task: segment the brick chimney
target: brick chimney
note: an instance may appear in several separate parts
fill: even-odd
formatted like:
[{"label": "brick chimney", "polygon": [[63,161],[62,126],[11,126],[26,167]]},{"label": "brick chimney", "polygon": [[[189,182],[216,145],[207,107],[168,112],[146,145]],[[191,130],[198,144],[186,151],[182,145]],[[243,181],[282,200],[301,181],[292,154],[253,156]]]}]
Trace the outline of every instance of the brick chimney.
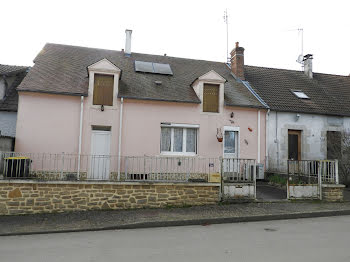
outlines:
[{"label": "brick chimney", "polygon": [[235,47],[231,52],[231,69],[233,74],[237,77],[242,80],[245,80],[244,73],[244,49],[243,47],[239,47],[239,42],[236,42],[236,46]]}]

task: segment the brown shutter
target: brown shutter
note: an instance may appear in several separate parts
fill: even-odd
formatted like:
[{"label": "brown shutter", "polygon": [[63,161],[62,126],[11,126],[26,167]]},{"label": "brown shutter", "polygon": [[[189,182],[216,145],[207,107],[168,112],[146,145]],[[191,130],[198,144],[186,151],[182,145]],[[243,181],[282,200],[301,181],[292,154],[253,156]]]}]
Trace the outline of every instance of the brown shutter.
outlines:
[{"label": "brown shutter", "polygon": [[219,112],[219,85],[209,84],[204,84],[203,93],[203,112]]},{"label": "brown shutter", "polygon": [[94,83],[93,100],[93,104],[96,105],[102,105],[113,106],[113,96],[114,76],[112,75],[107,75],[95,74],[94,77]]}]

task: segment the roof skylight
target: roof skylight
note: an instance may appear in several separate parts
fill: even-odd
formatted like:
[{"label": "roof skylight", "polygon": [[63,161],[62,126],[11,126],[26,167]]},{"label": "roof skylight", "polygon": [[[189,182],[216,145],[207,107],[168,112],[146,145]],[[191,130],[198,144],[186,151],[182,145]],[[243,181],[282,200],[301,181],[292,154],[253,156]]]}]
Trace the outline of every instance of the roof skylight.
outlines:
[{"label": "roof skylight", "polygon": [[165,64],[149,62],[139,61],[135,61],[135,71],[138,72],[142,72],[158,74],[171,75],[173,75],[173,73],[169,64]]},{"label": "roof skylight", "polygon": [[303,99],[310,99],[303,91],[297,90],[292,90],[293,94],[297,96],[298,98]]}]

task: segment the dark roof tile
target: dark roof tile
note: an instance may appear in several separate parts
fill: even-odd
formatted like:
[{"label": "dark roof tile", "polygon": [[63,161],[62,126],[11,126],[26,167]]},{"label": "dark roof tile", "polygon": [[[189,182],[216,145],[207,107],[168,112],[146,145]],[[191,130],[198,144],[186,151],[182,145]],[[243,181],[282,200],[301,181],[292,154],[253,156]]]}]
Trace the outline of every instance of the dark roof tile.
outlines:
[{"label": "dark roof tile", "polygon": [[[191,85],[193,81],[211,70],[215,71],[227,80],[225,87],[225,99],[226,105],[265,108],[247,89],[244,85],[237,83],[232,75],[230,70],[225,63],[162,56],[132,53],[130,57],[126,57],[123,52],[108,50],[63,45],[53,44],[47,44],[35,59],[35,64],[19,87],[18,91],[28,91],[65,94],[74,95],[87,95],[88,83],[88,79],[87,66],[106,58],[122,70],[122,75],[119,86],[119,97],[138,99],[169,101],[196,103],[200,102]],[[170,64],[172,70],[174,75],[172,76],[135,72],[134,65],[135,60]],[[156,85],[155,81],[162,81],[162,85]]]},{"label": "dark roof tile", "polygon": [[[253,66],[245,66],[245,77],[252,87],[265,102],[269,105],[272,110],[283,111],[301,112],[331,115],[350,116],[350,76],[344,76],[316,73],[313,74],[313,79],[308,78],[302,71],[257,67]],[[301,90],[311,99],[300,99],[293,94],[290,90]]]},{"label": "dark roof tile", "polygon": [[0,65],[0,77],[6,75],[6,77],[15,77],[14,81],[12,82],[11,86],[7,87],[4,98],[0,100],[0,111],[11,111],[15,112],[17,111],[18,103],[18,94],[16,89],[19,85],[25,76],[29,67],[22,66],[18,66]]}]

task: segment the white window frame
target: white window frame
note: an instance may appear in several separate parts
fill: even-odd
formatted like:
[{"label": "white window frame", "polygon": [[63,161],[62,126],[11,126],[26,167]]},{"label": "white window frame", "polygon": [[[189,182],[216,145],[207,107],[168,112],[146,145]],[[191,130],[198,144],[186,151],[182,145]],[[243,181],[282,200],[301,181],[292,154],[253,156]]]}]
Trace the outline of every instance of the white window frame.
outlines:
[{"label": "white window frame", "polygon": [[[198,135],[199,125],[183,124],[165,124],[161,123],[161,128],[171,128],[171,151],[161,151],[161,143],[162,139],[160,136],[160,153],[161,155],[172,156],[196,156],[198,153]],[[186,152],[186,147],[187,129],[196,129],[196,152]],[[173,152],[174,144],[174,128],[182,128],[183,130],[182,152]]]}]

